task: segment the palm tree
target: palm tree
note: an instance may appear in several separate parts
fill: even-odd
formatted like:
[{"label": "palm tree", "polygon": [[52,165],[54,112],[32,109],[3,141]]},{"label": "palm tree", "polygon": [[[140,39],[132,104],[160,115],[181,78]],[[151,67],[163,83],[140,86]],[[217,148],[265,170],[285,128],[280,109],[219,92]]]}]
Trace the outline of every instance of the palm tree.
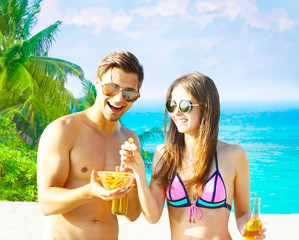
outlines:
[{"label": "palm tree", "polygon": [[72,107],[78,104],[72,93],[65,88],[64,85],[69,75],[77,76],[82,80],[84,79],[82,69],[76,64],[60,59],[48,57],[48,51],[52,44],[61,25],[60,20],[32,36],[30,32],[37,22],[37,17],[40,12],[42,0],[34,0],[30,6],[27,0],[0,0],[0,113],[14,113],[18,130],[22,131],[25,138],[32,146],[36,145],[41,133],[47,124],[59,117],[70,113]]},{"label": "palm tree", "polygon": [[[143,147],[148,143],[153,140],[161,138],[163,139],[164,137],[163,131],[162,129],[158,127],[154,127],[154,128],[145,131],[138,135],[139,139],[140,139],[141,147],[140,151],[143,158],[148,169],[151,167],[151,164],[154,152],[146,151],[145,151]],[[97,92],[95,86],[88,80],[83,80],[82,85],[83,85],[83,89],[84,97],[83,97],[78,100],[80,105],[79,110],[80,111],[84,110],[91,107],[95,102],[97,94]],[[121,121],[121,118],[120,121],[123,126],[124,125]]]},{"label": "palm tree", "polygon": [[79,99],[78,98],[79,106],[79,111],[81,111],[90,108],[95,102],[97,94],[96,88],[95,87],[91,81],[84,79],[82,82],[83,89],[84,95],[85,96]]}]

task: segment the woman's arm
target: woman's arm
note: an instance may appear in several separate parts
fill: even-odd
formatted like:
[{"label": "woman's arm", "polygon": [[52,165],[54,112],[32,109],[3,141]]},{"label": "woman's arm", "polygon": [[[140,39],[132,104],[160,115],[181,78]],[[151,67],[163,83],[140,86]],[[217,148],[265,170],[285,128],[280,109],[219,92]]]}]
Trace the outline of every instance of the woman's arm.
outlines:
[{"label": "woman's arm", "polygon": [[[148,185],[145,172],[145,168],[143,160],[137,149],[136,145],[127,142],[122,146],[122,150],[120,152],[122,161],[129,167],[133,170],[136,178],[138,193],[139,198],[143,214],[147,221],[151,223],[156,223],[160,218],[163,211],[164,204],[165,200],[165,191],[159,186],[155,180],[151,179],[150,188]],[[152,168],[154,173],[158,160],[160,159],[162,146],[160,145],[156,149],[153,161]]]},{"label": "woman's arm", "polygon": [[[251,218],[250,205],[250,186],[249,165],[248,158],[244,149],[237,145],[233,145],[232,153],[235,160],[236,172],[234,184],[235,192],[234,199],[235,215],[237,226],[242,236],[244,236],[246,225],[247,220]],[[265,229],[260,231],[261,236],[256,236],[256,239],[264,239],[266,236],[262,234],[267,230]]]},{"label": "woman's arm", "polygon": [[234,190],[234,197],[235,217],[240,234],[245,226],[246,222],[250,217],[250,187],[249,166],[248,159],[246,153],[243,148],[237,145],[232,145],[232,152],[235,165],[236,169],[235,173]]}]

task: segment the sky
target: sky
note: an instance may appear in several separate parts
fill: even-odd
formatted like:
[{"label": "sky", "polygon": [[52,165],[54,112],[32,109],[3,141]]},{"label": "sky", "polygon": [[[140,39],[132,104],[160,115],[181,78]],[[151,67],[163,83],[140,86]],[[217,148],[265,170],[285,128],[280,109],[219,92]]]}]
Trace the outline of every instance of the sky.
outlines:
[{"label": "sky", "polygon": [[[238,101],[299,100],[299,2],[294,0],[155,0],[44,0],[37,24],[32,33],[34,34],[60,19],[63,24],[49,52],[49,56],[70,61],[77,64],[84,70],[85,78],[93,82],[95,77],[98,64],[106,55],[114,51],[126,50],[132,52],[139,60],[144,67],[145,77],[141,92],[141,99],[165,99],[166,92],[170,84],[177,78],[185,74],[197,71],[206,75],[213,79],[218,89],[221,100]],[[82,87],[78,78],[69,78],[66,86],[77,98],[83,95]]]}]

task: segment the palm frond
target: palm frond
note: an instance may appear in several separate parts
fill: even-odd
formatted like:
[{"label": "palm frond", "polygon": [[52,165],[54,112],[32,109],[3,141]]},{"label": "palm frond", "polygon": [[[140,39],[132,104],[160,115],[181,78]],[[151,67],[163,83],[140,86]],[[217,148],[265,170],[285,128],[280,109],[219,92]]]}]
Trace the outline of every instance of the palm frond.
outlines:
[{"label": "palm frond", "polygon": [[23,49],[22,51],[24,41],[19,41],[12,45],[6,50],[4,54],[5,60],[5,64],[6,64],[10,67],[14,67],[10,65],[12,64],[11,63],[16,60],[22,59],[23,55]]},{"label": "palm frond", "polygon": [[164,138],[163,130],[161,128],[155,127],[153,129],[147,130],[140,134],[138,136],[140,140],[141,146],[143,146],[149,142],[158,138]]},{"label": "palm frond", "polygon": [[[10,102],[10,104],[8,104],[8,100],[7,100],[8,98],[3,97],[5,98],[0,98],[0,113],[1,115],[8,114],[12,113],[13,114],[19,111],[20,111],[21,104],[20,104],[16,102]],[[5,107],[1,107],[2,104],[6,106]]]},{"label": "palm frond", "polygon": [[37,15],[40,13],[41,9],[41,2],[44,0],[35,0],[32,5],[31,4],[30,10],[27,15],[27,16],[24,17],[24,33],[23,38],[24,36],[25,40],[28,35],[29,37],[30,31],[36,24],[37,22]]},{"label": "palm frond", "polygon": [[10,72],[9,76],[9,80],[7,84],[7,88],[11,90],[11,94],[18,95],[24,95],[24,92],[25,94],[27,90],[29,94],[30,94],[34,93],[36,88],[38,87],[31,74],[22,64],[16,63],[14,67]]},{"label": "palm frond", "polygon": [[28,1],[26,0],[12,0],[6,1],[1,0],[0,5],[1,21],[0,19],[1,25],[1,30],[3,34],[8,40],[11,44],[12,43],[16,40],[21,40],[23,36],[23,32],[24,26],[23,16],[26,16],[28,12],[27,11]]},{"label": "palm frond", "polygon": [[4,51],[6,48],[5,44],[5,40],[1,30],[0,31],[0,56],[2,57],[4,55]]},{"label": "palm frond", "polygon": [[82,81],[84,78],[84,73],[80,66],[65,60],[54,58],[38,56],[33,56],[35,57],[30,57],[28,66],[31,70],[33,74],[34,75],[39,74],[55,79],[60,82],[61,86],[62,84],[63,86],[67,79],[67,75],[76,76],[80,78]]},{"label": "palm frond", "polygon": [[5,65],[5,59],[6,58],[2,57],[0,59],[0,91],[5,88],[6,83],[7,79],[7,67]]},{"label": "palm frond", "polygon": [[80,110],[83,110],[89,108],[94,105],[96,99],[97,93],[96,89],[94,85],[91,81],[84,79],[82,82],[83,87],[84,97],[83,97],[79,100],[80,106]]},{"label": "palm frond", "polygon": [[28,56],[46,56],[48,51],[51,46],[53,41],[55,40],[55,36],[59,31],[59,26],[60,28],[62,22],[60,21],[56,21],[55,23],[44,29],[29,39],[24,43],[24,52],[28,54]]}]

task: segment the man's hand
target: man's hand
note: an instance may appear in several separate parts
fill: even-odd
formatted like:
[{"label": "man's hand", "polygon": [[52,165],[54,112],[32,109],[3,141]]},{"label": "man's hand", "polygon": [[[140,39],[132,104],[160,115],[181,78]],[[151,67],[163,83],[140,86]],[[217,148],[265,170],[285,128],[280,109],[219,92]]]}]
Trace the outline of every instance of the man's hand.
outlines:
[{"label": "man's hand", "polygon": [[113,200],[118,199],[124,196],[129,192],[133,189],[130,187],[125,190],[124,190],[121,188],[114,189],[112,190],[108,190],[104,188],[98,179],[96,172],[96,171],[93,170],[91,174],[90,187],[90,193],[92,197],[96,197],[100,198],[104,200]]}]

